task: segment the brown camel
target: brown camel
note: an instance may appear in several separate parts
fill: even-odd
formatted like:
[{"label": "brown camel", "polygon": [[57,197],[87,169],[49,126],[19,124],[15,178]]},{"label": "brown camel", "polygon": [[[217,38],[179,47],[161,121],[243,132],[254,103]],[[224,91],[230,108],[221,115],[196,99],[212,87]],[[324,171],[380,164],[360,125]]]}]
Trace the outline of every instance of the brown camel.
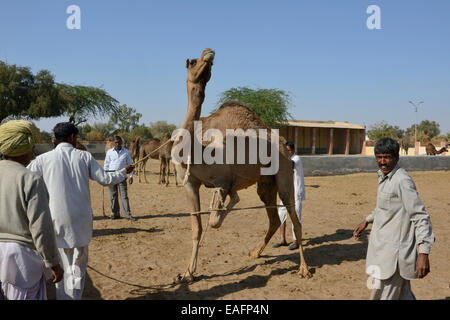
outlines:
[{"label": "brown camel", "polygon": [[[161,143],[160,142],[161,149],[158,151],[160,163],[160,171],[159,180],[158,184],[165,184],[165,187],[169,185],[170,168],[171,160],[171,152],[173,144],[173,140],[166,144],[170,140],[171,136],[170,135],[166,135]],[[175,165],[173,164],[174,173],[175,181],[176,186],[178,186],[177,174]]]},{"label": "brown camel", "polygon": [[155,151],[160,145],[160,140],[156,138],[153,138],[148,141],[140,146],[139,151],[139,158],[143,161],[139,163],[137,172],[139,176],[139,184],[141,181],[141,176],[142,176],[141,172],[143,172],[144,176],[145,183],[149,183],[148,182],[146,178],[146,172],[145,170],[146,164],[149,159],[149,158],[154,159],[159,159],[159,152],[152,152]]},{"label": "brown camel", "polygon": [[137,136],[139,137],[137,137],[131,141],[129,148],[129,152],[133,163],[137,162],[139,158],[140,142],[141,137]]},{"label": "brown camel", "polygon": [[409,144],[407,140],[403,139],[401,139],[399,144],[400,144],[401,149],[405,151],[405,154],[408,155]]},{"label": "brown camel", "polygon": [[113,140],[111,137],[106,140],[105,150],[105,154],[106,156],[107,151],[112,148],[114,148],[115,145]]},{"label": "brown camel", "polygon": [[426,154],[429,155],[435,155],[443,153],[449,151],[444,147],[443,147],[439,150],[438,151],[432,143],[428,143],[426,147]]},{"label": "brown camel", "polygon": [[[213,209],[210,214],[209,225],[214,228],[219,228],[224,220],[227,214],[239,200],[237,191],[250,187],[257,182],[257,193],[266,207],[269,223],[268,230],[261,245],[248,254],[253,258],[258,258],[280,225],[280,221],[276,207],[277,201],[277,193],[285,205],[294,226],[294,231],[299,243],[300,263],[298,273],[301,277],[312,277],[304,258],[302,243],[302,226],[296,215],[294,206],[293,164],[284,145],[284,138],[279,137],[279,149],[271,154],[278,153],[279,159],[279,171],[273,175],[262,175],[260,168],[265,167],[258,159],[256,164],[250,164],[247,158],[245,164],[205,164],[203,160],[201,164],[195,164],[195,160],[188,166],[184,163],[175,164],[180,179],[185,178],[185,188],[191,211],[200,212],[200,204],[199,189],[202,184],[209,188],[218,188],[215,193],[211,204]],[[264,129],[268,131],[267,136],[271,137],[271,131],[251,110],[244,105],[237,102],[229,102],[224,104],[213,114],[205,118],[200,118],[202,104],[205,97],[205,87],[211,76],[211,71],[215,52],[210,49],[205,49],[199,59],[186,60],[187,76],[188,110],[182,128],[190,132],[191,146],[194,142],[194,121],[202,120],[202,130],[217,129],[226,137],[226,129],[241,129],[245,131],[249,129]],[[182,278],[179,274],[178,281],[189,281],[194,279],[194,274],[196,270],[199,245],[202,233],[201,214],[191,215],[193,248],[190,263]],[[258,142],[270,144],[270,138],[264,139],[258,135]],[[249,144],[245,145],[245,154],[249,156]],[[224,203],[228,195],[230,199],[225,207]],[[191,148],[190,158],[193,159],[194,153]],[[238,155],[234,151],[235,163]],[[176,140],[174,147],[181,142]],[[223,150],[226,155],[226,145]]]}]

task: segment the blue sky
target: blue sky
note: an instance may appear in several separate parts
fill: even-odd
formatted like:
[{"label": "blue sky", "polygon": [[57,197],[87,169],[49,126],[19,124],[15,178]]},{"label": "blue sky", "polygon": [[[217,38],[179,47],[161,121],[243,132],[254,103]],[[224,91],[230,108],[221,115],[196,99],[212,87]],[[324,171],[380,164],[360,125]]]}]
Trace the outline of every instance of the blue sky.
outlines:
[{"label": "blue sky", "polygon": [[[418,122],[425,119],[439,122],[442,134],[450,131],[450,0],[421,1],[409,0],[384,1],[380,0],[291,0],[287,1],[243,0],[146,1],[90,0],[0,0],[0,59],[9,63],[31,67],[34,73],[44,68],[50,70],[58,82],[102,87],[115,98],[142,113],[141,124],[164,119],[179,126],[184,119],[187,104],[185,58],[197,58],[205,47],[216,50],[216,57],[202,112],[203,117],[215,107],[220,93],[232,87],[247,86],[254,88],[277,88],[287,91],[292,98],[291,113],[297,120],[344,121],[369,126],[383,120],[404,129],[413,125],[415,117],[414,110],[408,101],[425,101],[418,109]],[[66,8],[71,5],[78,5],[81,10],[81,30],[68,30]],[[381,30],[369,30],[365,24],[369,16],[366,12],[369,5],[378,5],[381,10]],[[60,119],[37,121],[41,129],[49,131]],[[92,119],[91,123],[104,119]]]}]

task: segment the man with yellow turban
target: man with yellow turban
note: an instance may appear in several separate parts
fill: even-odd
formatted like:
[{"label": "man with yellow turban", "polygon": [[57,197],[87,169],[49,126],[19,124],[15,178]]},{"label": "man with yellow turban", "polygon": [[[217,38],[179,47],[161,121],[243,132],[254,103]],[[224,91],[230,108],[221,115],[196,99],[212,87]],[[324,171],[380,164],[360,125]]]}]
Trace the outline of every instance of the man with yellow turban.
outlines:
[{"label": "man with yellow turban", "polygon": [[47,300],[46,281],[53,276],[53,283],[59,282],[63,277],[63,270],[60,265],[60,259],[55,237],[49,206],[49,198],[47,189],[43,179],[38,175],[25,168],[33,158],[33,147],[39,136],[39,132],[32,122],[21,120],[12,120],[0,126],[0,152],[4,160],[0,161],[0,299],[15,300]]}]

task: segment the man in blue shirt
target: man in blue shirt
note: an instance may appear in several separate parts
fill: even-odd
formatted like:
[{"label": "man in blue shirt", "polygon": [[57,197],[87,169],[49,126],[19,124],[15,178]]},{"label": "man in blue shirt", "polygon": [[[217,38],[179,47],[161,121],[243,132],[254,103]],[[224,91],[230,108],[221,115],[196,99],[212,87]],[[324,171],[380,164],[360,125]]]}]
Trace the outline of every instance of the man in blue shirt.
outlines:
[{"label": "man in blue shirt", "polygon": [[[132,160],[129,151],[123,147],[123,139],[119,136],[115,136],[114,141],[114,148],[107,151],[104,163],[104,169],[108,172],[112,172],[120,170],[126,166],[132,164]],[[127,193],[127,178],[118,184],[110,186],[109,185],[112,215],[111,219],[120,219],[120,211],[118,197],[118,193],[120,193],[123,212],[125,218],[134,221],[136,220],[131,214],[128,196]],[[133,183],[133,173],[130,173],[129,181],[130,185]]]}]

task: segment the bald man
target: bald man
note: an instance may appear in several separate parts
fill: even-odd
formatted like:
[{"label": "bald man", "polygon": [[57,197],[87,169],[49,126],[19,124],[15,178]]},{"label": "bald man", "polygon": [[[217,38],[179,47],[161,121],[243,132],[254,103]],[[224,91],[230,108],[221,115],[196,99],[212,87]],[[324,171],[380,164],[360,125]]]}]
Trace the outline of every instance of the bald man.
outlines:
[{"label": "bald man", "polygon": [[20,120],[12,120],[0,126],[0,152],[3,159],[0,163],[0,299],[15,300],[47,300],[45,281],[53,276],[53,283],[59,282],[63,277],[63,270],[60,265],[60,259],[55,237],[49,206],[48,192],[43,179],[25,168],[33,158],[33,148],[39,132],[32,122]]}]

